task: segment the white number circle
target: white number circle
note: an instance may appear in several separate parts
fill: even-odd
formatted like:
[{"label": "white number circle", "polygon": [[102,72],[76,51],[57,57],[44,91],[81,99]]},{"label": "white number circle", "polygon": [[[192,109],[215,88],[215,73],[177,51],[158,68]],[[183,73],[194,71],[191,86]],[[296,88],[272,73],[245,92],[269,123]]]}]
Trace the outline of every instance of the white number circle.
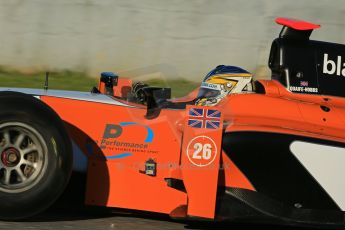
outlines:
[{"label": "white number circle", "polygon": [[189,160],[192,164],[197,166],[202,167],[209,165],[215,160],[217,153],[217,147],[215,143],[210,137],[206,136],[197,136],[190,141],[187,146],[187,150],[186,153]]}]

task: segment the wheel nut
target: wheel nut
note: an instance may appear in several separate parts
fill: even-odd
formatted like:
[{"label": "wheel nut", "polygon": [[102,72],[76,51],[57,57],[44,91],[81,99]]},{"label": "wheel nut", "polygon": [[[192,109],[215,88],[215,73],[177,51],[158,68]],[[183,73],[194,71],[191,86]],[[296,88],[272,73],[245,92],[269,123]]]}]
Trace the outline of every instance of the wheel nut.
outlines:
[{"label": "wheel nut", "polygon": [[16,166],[19,163],[20,159],[20,154],[18,150],[12,147],[9,148],[5,150],[1,153],[1,160],[4,165],[8,167],[12,167]]},{"label": "wheel nut", "polygon": [[17,157],[15,153],[10,153],[8,156],[8,161],[12,163],[16,161],[17,159]]}]

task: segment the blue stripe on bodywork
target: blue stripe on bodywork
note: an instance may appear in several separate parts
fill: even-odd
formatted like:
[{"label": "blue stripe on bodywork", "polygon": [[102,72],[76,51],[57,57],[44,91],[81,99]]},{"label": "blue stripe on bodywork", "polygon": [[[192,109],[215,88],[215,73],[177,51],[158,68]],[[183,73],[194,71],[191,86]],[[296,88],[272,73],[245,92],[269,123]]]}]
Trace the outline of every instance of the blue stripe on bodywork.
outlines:
[{"label": "blue stripe on bodywork", "polygon": [[136,125],[145,127],[148,133],[146,139],[143,141],[146,143],[151,143],[153,141],[154,135],[154,134],[151,128],[145,125],[139,123],[133,122],[121,122],[119,123],[121,126],[125,126]]},{"label": "blue stripe on bodywork", "polygon": [[116,155],[110,156],[106,156],[107,159],[116,159],[123,158],[129,156],[133,155],[131,154],[133,153],[121,153]]}]

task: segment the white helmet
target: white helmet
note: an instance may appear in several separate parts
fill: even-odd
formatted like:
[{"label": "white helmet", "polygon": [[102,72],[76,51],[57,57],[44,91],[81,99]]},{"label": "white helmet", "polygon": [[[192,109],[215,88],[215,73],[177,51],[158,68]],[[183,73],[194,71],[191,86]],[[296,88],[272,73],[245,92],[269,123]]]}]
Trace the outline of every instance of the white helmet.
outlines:
[{"label": "white helmet", "polygon": [[218,104],[224,97],[231,93],[235,93],[248,92],[252,91],[252,74],[245,70],[239,67],[231,66],[220,65],[213,70],[208,73],[201,84],[197,98],[196,105],[200,105],[211,106]]}]

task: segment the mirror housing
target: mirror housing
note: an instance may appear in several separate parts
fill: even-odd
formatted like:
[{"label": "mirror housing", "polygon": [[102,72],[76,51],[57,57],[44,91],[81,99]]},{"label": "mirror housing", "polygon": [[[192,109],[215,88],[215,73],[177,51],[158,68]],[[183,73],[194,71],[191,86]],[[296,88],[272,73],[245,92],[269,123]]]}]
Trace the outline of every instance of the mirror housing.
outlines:
[{"label": "mirror housing", "polygon": [[114,72],[102,72],[101,75],[100,80],[99,91],[105,94],[113,96],[114,94],[114,92],[113,87],[118,85],[118,75],[113,73]]}]

